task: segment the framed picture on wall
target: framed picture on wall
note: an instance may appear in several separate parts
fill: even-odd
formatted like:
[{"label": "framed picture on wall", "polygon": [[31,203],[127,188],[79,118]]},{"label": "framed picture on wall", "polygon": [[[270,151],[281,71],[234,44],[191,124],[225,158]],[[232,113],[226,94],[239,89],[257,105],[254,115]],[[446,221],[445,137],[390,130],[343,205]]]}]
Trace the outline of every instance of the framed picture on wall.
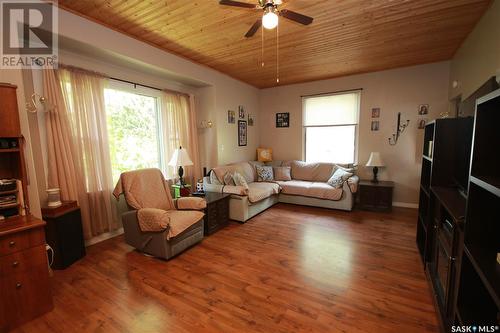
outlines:
[{"label": "framed picture on wall", "polygon": [[241,104],[238,108],[239,116],[240,119],[245,119],[245,111],[243,106]]},{"label": "framed picture on wall", "polygon": [[376,107],[378,108],[372,108],[372,118],[379,118],[380,116],[380,108]]},{"label": "framed picture on wall", "polygon": [[247,146],[247,122],[243,120],[239,120],[238,123],[238,146]]},{"label": "framed picture on wall", "polygon": [[289,121],[290,121],[289,117],[289,113],[276,113],[276,127],[279,128],[289,127]]},{"label": "framed picture on wall", "polygon": [[249,113],[248,118],[248,126],[254,126],[254,115],[250,115]]},{"label": "framed picture on wall", "polygon": [[228,110],[228,123],[230,124],[234,124],[235,122],[235,111],[231,110]]}]

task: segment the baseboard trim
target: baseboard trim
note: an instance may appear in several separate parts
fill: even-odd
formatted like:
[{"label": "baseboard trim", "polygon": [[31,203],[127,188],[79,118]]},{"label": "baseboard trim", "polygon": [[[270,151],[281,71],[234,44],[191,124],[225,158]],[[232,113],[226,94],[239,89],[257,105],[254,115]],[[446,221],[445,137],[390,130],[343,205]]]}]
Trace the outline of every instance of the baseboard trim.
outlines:
[{"label": "baseboard trim", "polygon": [[85,241],[85,246],[87,247],[101,242],[111,238],[115,237],[124,233],[124,232],[123,228],[121,228],[116,230],[109,232],[104,233],[100,235],[94,237],[90,239]]},{"label": "baseboard trim", "polygon": [[396,207],[409,208],[418,209],[418,204],[414,203],[398,202],[393,202],[393,206]]}]

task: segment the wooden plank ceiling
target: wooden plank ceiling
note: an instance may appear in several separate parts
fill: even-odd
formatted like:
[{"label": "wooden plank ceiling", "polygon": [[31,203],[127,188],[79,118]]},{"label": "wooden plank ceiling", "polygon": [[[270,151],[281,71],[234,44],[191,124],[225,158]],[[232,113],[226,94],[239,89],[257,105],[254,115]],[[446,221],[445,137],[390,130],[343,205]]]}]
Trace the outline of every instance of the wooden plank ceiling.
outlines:
[{"label": "wooden plank ceiling", "polygon": [[[491,0],[284,0],[280,7],[295,11],[314,17],[314,22],[308,27],[280,18],[279,35],[279,57],[280,85],[316,80],[450,59],[489,5]],[[58,0],[61,7],[165,50],[210,67],[260,88],[276,86],[276,30],[266,30],[264,34],[264,56],[265,66],[261,68],[261,30],[249,40],[243,36],[262,13],[258,10],[221,6],[214,0]],[[257,3],[257,0],[240,0],[249,3]]]}]

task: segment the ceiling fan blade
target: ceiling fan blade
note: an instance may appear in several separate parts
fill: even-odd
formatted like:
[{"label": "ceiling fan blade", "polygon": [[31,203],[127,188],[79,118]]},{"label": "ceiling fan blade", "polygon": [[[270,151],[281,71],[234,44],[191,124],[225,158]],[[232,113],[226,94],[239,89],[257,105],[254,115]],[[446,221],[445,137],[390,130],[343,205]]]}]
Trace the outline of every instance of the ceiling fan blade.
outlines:
[{"label": "ceiling fan blade", "polygon": [[286,18],[304,25],[308,25],[312,23],[313,22],[313,18],[305,15],[300,14],[290,10],[284,9],[279,11],[280,15]]},{"label": "ceiling fan blade", "polygon": [[219,3],[221,5],[232,6],[246,8],[252,8],[252,9],[256,8],[256,5],[248,3],[236,1],[228,0],[220,0]]},{"label": "ceiling fan blade", "polygon": [[261,18],[260,20],[259,18],[252,26],[249,30],[245,35],[246,38],[252,37],[257,31],[261,26],[262,22]]}]

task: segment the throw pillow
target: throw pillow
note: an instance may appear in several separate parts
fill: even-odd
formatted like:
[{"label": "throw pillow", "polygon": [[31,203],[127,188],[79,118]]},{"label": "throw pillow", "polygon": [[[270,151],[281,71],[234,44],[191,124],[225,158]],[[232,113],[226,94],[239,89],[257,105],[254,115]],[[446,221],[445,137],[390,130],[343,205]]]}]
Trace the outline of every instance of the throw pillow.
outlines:
[{"label": "throw pillow", "polygon": [[291,167],[287,166],[289,167],[274,167],[273,169],[274,175],[274,179],[278,181],[290,181],[291,179]]},{"label": "throw pillow", "polygon": [[258,166],[256,165],[257,178],[258,182],[274,181],[273,168],[270,166]]},{"label": "throw pillow", "polygon": [[210,184],[217,185],[223,185],[222,183],[217,177],[214,171],[212,169],[209,174],[210,174],[209,176],[210,180]]},{"label": "throw pillow", "polygon": [[235,172],[233,176],[233,180],[236,186],[242,186],[247,189],[248,189],[248,184],[244,176],[237,172]]},{"label": "throw pillow", "polygon": [[344,185],[343,184],[349,177],[353,176],[353,173],[345,171],[344,169],[339,167],[333,174],[327,182],[330,185],[335,188],[340,188]]},{"label": "throw pillow", "polygon": [[233,173],[229,172],[225,172],[227,173],[224,176],[224,184],[227,185],[233,185],[234,187],[235,183],[233,179]]}]

